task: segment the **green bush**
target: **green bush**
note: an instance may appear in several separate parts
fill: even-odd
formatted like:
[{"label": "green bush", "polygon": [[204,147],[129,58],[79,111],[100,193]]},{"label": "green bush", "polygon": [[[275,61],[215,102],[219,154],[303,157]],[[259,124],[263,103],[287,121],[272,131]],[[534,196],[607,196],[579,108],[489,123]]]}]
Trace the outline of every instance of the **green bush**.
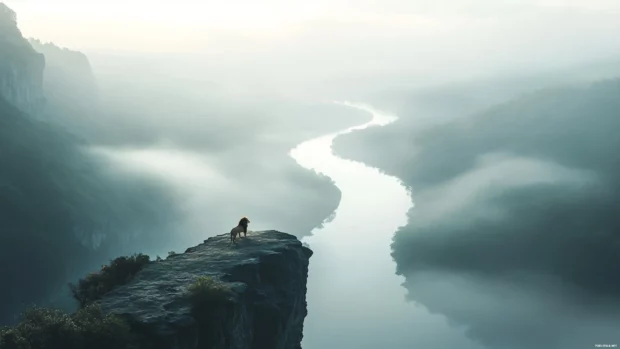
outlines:
[{"label": "green bush", "polygon": [[14,327],[0,330],[0,348],[5,349],[113,349],[135,348],[139,347],[137,340],[131,335],[129,326],[120,318],[110,315],[104,315],[98,305],[89,305],[72,315],[67,314],[58,310],[34,307],[29,308],[24,314],[20,323]]},{"label": "green bush", "polygon": [[120,257],[111,261],[110,265],[102,267],[100,272],[93,273],[82,279],[80,279],[77,285],[71,284],[69,286],[74,298],[79,302],[81,307],[83,307],[97,300],[117,286],[125,284],[131,280],[144,266],[150,262],[150,257],[142,254],[136,254],[129,257]]},{"label": "green bush", "polygon": [[230,288],[224,283],[212,277],[206,276],[201,276],[188,289],[189,295],[192,301],[196,305],[203,305],[210,302],[225,301],[231,293]]}]

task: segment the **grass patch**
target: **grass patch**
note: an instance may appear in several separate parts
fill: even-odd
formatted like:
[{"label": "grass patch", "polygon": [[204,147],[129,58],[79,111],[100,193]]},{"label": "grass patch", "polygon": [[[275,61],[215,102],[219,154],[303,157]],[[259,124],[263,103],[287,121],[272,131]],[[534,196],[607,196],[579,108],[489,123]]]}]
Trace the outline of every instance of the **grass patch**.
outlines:
[{"label": "grass patch", "polygon": [[136,337],[132,336],[129,325],[119,318],[112,315],[104,315],[98,305],[89,305],[70,315],[58,310],[34,307],[29,308],[23,315],[21,322],[14,327],[0,329],[0,348],[5,349],[127,349],[140,347]]},{"label": "grass patch", "polygon": [[100,271],[91,274],[84,278],[79,280],[77,285],[71,284],[69,286],[73,296],[79,303],[81,307],[85,307],[95,301],[100,299],[115,287],[125,284],[131,280],[144,266],[150,262],[150,256],[141,254],[137,254],[127,257],[120,257],[111,261],[109,265],[104,265]]},{"label": "grass patch", "polygon": [[209,276],[201,276],[188,288],[188,292],[191,299],[194,304],[199,306],[212,302],[225,301],[232,293],[230,288],[223,282]]}]

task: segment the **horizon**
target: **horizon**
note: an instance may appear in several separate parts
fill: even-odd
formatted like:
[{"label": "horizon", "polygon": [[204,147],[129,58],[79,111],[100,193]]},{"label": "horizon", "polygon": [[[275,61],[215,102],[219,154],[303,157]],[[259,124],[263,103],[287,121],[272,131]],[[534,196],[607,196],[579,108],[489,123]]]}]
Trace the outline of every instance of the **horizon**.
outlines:
[{"label": "horizon", "polygon": [[[24,36],[78,51],[122,55],[175,55],[233,57],[251,56],[273,62],[292,62],[300,59],[309,66],[334,74],[339,71],[362,71],[370,69],[390,71],[406,62],[416,61],[416,70],[439,74],[438,64],[458,70],[482,71],[488,69],[519,69],[526,66],[546,67],[577,64],[620,56],[620,44],[614,34],[620,31],[620,2],[608,0],[532,0],[527,2],[478,0],[465,2],[447,0],[436,2],[392,0],[380,7],[370,0],[354,3],[348,1],[288,2],[273,0],[259,4],[246,0],[223,4],[210,1],[197,3],[186,0],[171,6],[165,3],[136,0],[128,2],[64,1],[51,3],[40,0],[4,0],[17,14],[18,25]],[[320,57],[325,55],[332,57],[328,61]]]}]

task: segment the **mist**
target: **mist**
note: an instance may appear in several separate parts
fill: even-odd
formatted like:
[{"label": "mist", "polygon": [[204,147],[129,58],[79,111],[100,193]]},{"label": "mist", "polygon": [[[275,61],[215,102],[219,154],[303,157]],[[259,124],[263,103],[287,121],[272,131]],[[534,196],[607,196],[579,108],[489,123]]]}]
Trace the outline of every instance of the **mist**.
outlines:
[{"label": "mist", "polygon": [[86,52],[117,52],[142,58],[137,53],[150,53],[145,63],[158,61],[169,67],[175,60],[183,62],[182,67],[175,66],[175,73],[217,80],[256,92],[256,84],[284,94],[290,83],[307,92],[309,82],[313,92],[337,82],[341,88],[345,80],[358,79],[367,82],[390,78],[401,83],[420,84],[504,72],[538,71],[617,55],[620,49],[614,34],[619,30],[617,19],[620,8],[615,1],[559,0],[504,1],[420,1],[318,1],[308,4],[301,2],[265,1],[261,2],[237,1],[232,3],[183,1],[174,6],[164,3],[133,0],[128,2],[62,1],[51,4],[41,1],[15,1],[7,1],[20,13],[20,24],[26,36],[32,36]]},{"label": "mist", "polygon": [[[615,270],[618,241],[616,159],[618,120],[620,86],[617,79],[586,83],[579,77],[567,83],[565,76],[557,86],[537,89],[533,82],[529,93],[497,93],[491,98],[473,84],[467,92],[457,87],[426,90],[426,104],[409,110],[409,117],[391,126],[341,138],[336,143],[336,152],[367,162],[401,178],[412,191],[416,205],[409,213],[409,224],[396,231],[392,246],[398,274],[405,276],[409,299],[465,328],[468,337],[490,348],[577,348],[598,343],[617,343],[620,318]],[[523,91],[522,79],[514,79],[510,89]],[[379,155],[386,152],[392,154],[391,159]],[[417,118],[419,110],[429,113]],[[400,108],[414,105],[403,102]],[[589,76],[587,68],[580,72]]]},{"label": "mist", "polygon": [[[0,34],[0,44],[11,43],[6,52],[44,55],[44,105],[38,113],[22,110],[7,96],[0,96],[3,126],[1,154],[0,189],[10,194],[1,199],[0,232],[3,276],[16,286],[0,294],[0,321],[8,322],[30,302],[71,306],[65,285],[116,256],[138,252],[164,256],[170,251],[181,252],[211,236],[227,232],[243,215],[252,219],[251,230],[276,229],[305,238],[330,221],[341,202],[341,191],[330,178],[302,168],[288,154],[299,143],[370,121],[371,115],[333,103],[343,100],[365,103],[398,116],[398,122],[337,137],[334,152],[399,178],[411,192],[416,206],[408,212],[408,225],[383,233],[393,237],[392,254],[410,301],[426,312],[413,314],[421,322],[411,343],[433,344],[440,335],[467,348],[581,348],[600,343],[618,343],[620,284],[614,281],[618,236],[617,136],[620,93],[620,3],[614,0],[328,1],[256,1],[212,2],[80,1],[4,0],[17,14],[18,26],[34,52]],[[32,261],[24,273],[10,262],[18,257]],[[40,195],[28,187],[50,192],[35,209],[31,205]],[[34,227],[29,221],[44,216]],[[57,202],[71,203],[59,210]]]},{"label": "mist", "polygon": [[[5,43],[9,51],[22,47],[15,59],[44,56],[43,85],[33,87],[43,89],[43,102],[30,116],[7,103],[3,104],[5,143],[3,178],[10,195],[4,197],[11,211],[7,211],[2,237],[13,243],[2,245],[8,251],[32,251],[32,270],[25,271],[16,264],[6,270],[5,280],[15,286],[6,290],[2,312],[3,322],[9,321],[29,303],[50,304],[72,309],[67,285],[116,256],[141,252],[165,257],[171,251],[181,252],[211,236],[224,233],[243,216],[255,217],[253,229],[278,229],[302,237],[330,217],[340,200],[340,193],[329,179],[301,168],[288,156],[288,150],[303,140],[368,118],[365,114],[345,110],[322,100],[297,101],[275,96],[255,100],[218,92],[218,86],[196,79],[183,78],[141,65],[142,69],[132,70],[133,61],[122,57],[104,57],[105,65],[81,52],[36,39],[26,41],[19,31],[13,30]],[[39,212],[27,204],[40,198],[37,189],[51,191]],[[37,247],[41,236],[56,240],[43,257]],[[32,227],[27,217],[35,217],[44,211],[47,218],[39,217],[40,225]],[[33,278],[36,282],[25,280],[22,273],[47,276]],[[9,100],[30,93],[19,92],[6,95]],[[10,69],[18,63],[10,57],[5,63]],[[54,268],[42,261],[51,258],[56,261]],[[57,230],[46,227],[57,223]],[[8,262],[13,254],[4,254]],[[22,176],[32,171],[38,175]],[[40,165],[41,158],[49,165]]]}]

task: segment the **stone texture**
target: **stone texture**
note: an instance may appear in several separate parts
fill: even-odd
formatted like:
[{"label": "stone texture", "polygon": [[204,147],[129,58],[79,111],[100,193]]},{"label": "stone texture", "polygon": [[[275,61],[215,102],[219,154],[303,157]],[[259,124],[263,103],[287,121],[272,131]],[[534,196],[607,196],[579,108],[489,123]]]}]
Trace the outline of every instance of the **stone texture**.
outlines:
[{"label": "stone texture", "polygon": [[[110,292],[100,302],[103,310],[126,318],[138,332],[155,341],[160,348],[190,349],[197,348],[225,348],[286,349],[301,348],[303,324],[307,312],[306,303],[306,286],[309,262],[312,252],[292,235],[275,231],[249,232],[247,238],[238,239],[237,245],[231,245],[228,234],[213,237],[181,254],[177,254],[162,261],[150,263],[129,283]],[[233,291],[230,299],[209,309],[208,313],[196,314],[187,293],[188,287],[201,276],[211,276],[228,284]]]}]

